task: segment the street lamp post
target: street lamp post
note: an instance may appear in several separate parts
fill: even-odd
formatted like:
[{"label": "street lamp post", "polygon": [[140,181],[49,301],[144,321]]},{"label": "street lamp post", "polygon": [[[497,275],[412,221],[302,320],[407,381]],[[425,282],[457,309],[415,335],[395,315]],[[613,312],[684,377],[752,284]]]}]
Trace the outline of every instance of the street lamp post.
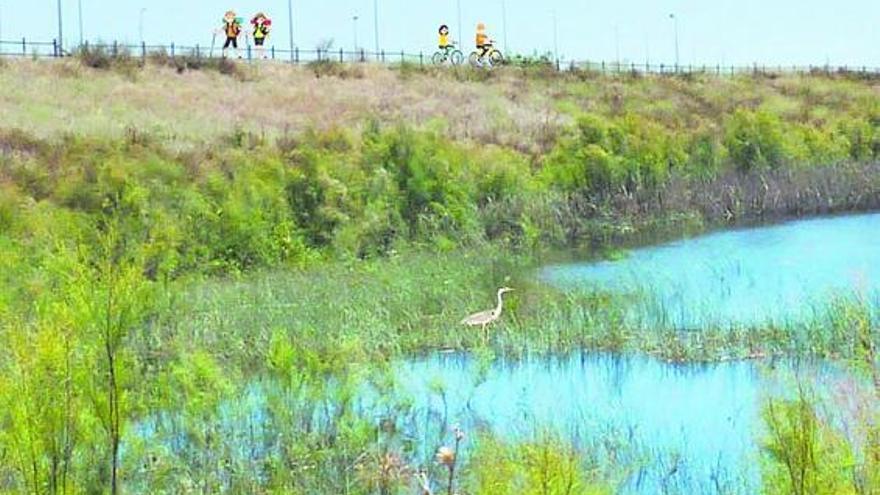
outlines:
[{"label": "street lamp post", "polygon": [[144,32],[144,16],[147,10],[146,8],[141,8],[139,15],[139,35],[141,43],[143,44],[145,43]]},{"label": "street lamp post", "polygon": [[559,62],[558,37],[558,27],[556,10],[555,9],[552,11],[553,31],[554,52],[554,56],[557,66]]},{"label": "street lamp post", "polygon": [[379,22],[378,17],[379,13],[378,6],[378,0],[374,0],[374,26],[375,50],[377,57],[380,51],[379,34]]},{"label": "street lamp post", "polygon": [[289,39],[289,46],[290,52],[289,54],[291,62],[294,60],[294,50],[293,27],[293,15],[292,0],[288,0],[288,11],[289,17],[288,21]]},{"label": "street lamp post", "polygon": [[83,15],[82,6],[82,0],[78,0],[78,13],[79,35],[79,42],[80,46],[83,46],[84,42]]},{"label": "street lamp post", "polygon": [[615,25],[615,47],[616,63],[617,69],[619,72],[621,63],[620,54],[620,43],[619,30],[619,26]]},{"label": "street lamp post", "polygon": [[353,22],[354,46],[354,52],[357,53],[358,49],[358,35],[357,22],[360,16],[356,15],[355,14],[352,18]]},{"label": "street lamp post", "polygon": [[461,0],[457,0],[457,10],[458,32],[458,36],[461,40],[462,39],[463,33],[462,28],[463,30],[462,21],[462,17]]},{"label": "street lamp post", "polygon": [[503,35],[504,45],[504,51],[509,54],[508,38],[507,33],[508,32],[507,25],[507,17],[506,4],[506,0],[501,0],[502,12]]},{"label": "street lamp post", "polygon": [[58,43],[57,47],[58,51],[57,55],[61,55],[63,51],[63,26],[62,11],[61,0],[57,0],[57,6],[58,28]]},{"label": "street lamp post", "polygon": [[676,73],[680,67],[679,48],[679,37],[678,20],[677,16],[673,13],[668,16],[673,20],[674,26],[674,30],[675,52],[675,67]]}]

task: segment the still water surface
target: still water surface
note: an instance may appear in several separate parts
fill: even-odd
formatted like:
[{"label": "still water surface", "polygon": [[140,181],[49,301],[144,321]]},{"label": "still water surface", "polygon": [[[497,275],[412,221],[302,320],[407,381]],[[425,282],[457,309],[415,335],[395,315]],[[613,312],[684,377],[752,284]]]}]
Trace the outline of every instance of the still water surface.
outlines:
[{"label": "still water surface", "polygon": [[[598,456],[603,465],[615,458],[616,466],[632,473],[621,482],[623,493],[660,493],[664,489],[684,493],[714,493],[719,485],[734,493],[748,493],[758,488],[759,479],[757,438],[760,433],[760,400],[788,384],[799,367],[817,380],[816,366],[797,366],[792,363],[733,362],[705,365],[672,365],[647,357],[594,353],[518,361],[514,363],[496,361],[483,370],[474,358],[458,355],[440,355],[409,362],[399,370],[403,390],[411,397],[424,422],[415,425],[441,421],[461,425],[471,433],[484,429],[511,440],[527,440],[548,429]],[[418,441],[429,444],[433,439],[426,436]]]},{"label": "still water surface", "polygon": [[681,328],[723,327],[775,323],[796,323],[818,316],[832,298],[857,294],[871,297],[880,292],[880,213],[805,220],[765,227],[720,232],[700,237],[634,250],[621,260],[556,265],[543,268],[541,278],[562,287],[576,287],[639,295],[631,308],[631,316],[648,325],[662,323]]}]

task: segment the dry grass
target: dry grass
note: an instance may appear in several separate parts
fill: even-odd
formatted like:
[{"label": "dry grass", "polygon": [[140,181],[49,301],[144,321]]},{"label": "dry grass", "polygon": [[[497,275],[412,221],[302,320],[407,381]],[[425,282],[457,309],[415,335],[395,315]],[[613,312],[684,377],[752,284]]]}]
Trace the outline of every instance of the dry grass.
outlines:
[{"label": "dry grass", "polygon": [[[736,78],[598,77],[581,74],[558,75],[512,69],[486,74],[481,71],[396,68],[362,65],[346,70],[318,72],[314,67],[293,67],[273,63],[241,65],[234,78],[211,70],[181,71],[155,64],[132,71],[98,70],[83,67],[77,60],[53,61],[10,61],[0,69],[0,111],[4,116],[3,127],[20,129],[40,137],[66,134],[120,136],[133,127],[164,140],[186,144],[209,142],[237,131],[264,134],[296,133],[306,128],[359,127],[371,116],[390,126],[400,121],[414,126],[441,125],[452,137],[494,143],[534,155],[547,150],[561,130],[584,110],[606,115],[641,114],[671,129],[694,128],[719,121],[736,108],[769,105],[796,119],[817,121],[836,113],[876,108],[880,99],[880,82],[823,77]],[[28,84],[21,84],[22,74],[28,74]]]},{"label": "dry grass", "polygon": [[[317,77],[313,68],[266,64],[244,67],[247,78],[228,77],[213,71],[186,71],[181,73],[171,68],[150,66],[134,74],[85,68],[75,61],[13,61],[0,72],[0,86],[7,88],[0,96],[0,111],[4,116],[3,126],[20,129],[40,137],[66,134],[112,136],[122,136],[127,128],[134,127],[156,135],[166,140],[188,143],[209,141],[237,130],[258,133],[298,132],[306,128],[359,127],[368,117],[375,117],[386,123],[405,122],[419,127],[439,120],[456,137],[518,144],[524,136],[538,136],[547,126],[561,124],[562,117],[550,108],[545,98],[538,94],[519,95],[513,100],[479,82],[437,83],[437,79],[421,74],[403,78],[398,71],[365,65],[360,78]],[[29,84],[21,84],[21,74],[28,74]]]}]

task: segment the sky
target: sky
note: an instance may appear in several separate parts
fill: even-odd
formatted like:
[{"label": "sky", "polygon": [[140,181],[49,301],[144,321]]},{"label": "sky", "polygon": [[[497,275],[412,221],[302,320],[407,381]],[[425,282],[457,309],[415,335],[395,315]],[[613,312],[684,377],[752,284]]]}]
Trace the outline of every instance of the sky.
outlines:
[{"label": "sky", "polygon": [[[377,0],[380,44],[386,51],[433,52],[436,48],[436,31],[441,22],[451,25],[454,38],[462,40],[469,51],[477,22],[487,23],[489,33],[506,53],[546,53],[558,48],[560,58],[577,60],[669,63],[675,62],[675,16],[678,26],[680,64],[765,65],[840,65],[880,67],[880,0],[540,0]],[[288,0],[62,0],[65,45],[79,42],[78,1],[82,2],[84,39],[140,42],[140,17],[143,8],[143,34],[147,44],[210,45],[212,28],[218,27],[224,11],[231,8],[247,18],[261,9],[273,18],[274,32],[270,42],[283,49],[289,45]],[[352,48],[356,32],[358,45],[370,51],[375,46],[374,0],[293,0],[293,40],[297,47],[310,50],[331,39],[336,47]],[[4,40],[37,39],[50,40],[57,37],[57,0],[0,0],[0,37]],[[461,4],[461,30],[457,12]]]}]

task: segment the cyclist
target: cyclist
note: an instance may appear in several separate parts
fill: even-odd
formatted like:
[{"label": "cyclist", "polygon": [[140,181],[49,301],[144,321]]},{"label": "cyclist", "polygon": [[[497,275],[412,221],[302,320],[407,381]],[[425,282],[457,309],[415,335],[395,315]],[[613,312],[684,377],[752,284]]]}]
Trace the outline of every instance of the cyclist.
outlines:
[{"label": "cyclist", "polygon": [[493,42],[486,33],[486,25],[482,22],[477,25],[476,36],[476,47],[481,60],[493,50]]},{"label": "cyclist", "polygon": [[449,52],[452,48],[454,43],[450,36],[450,32],[449,28],[446,24],[442,24],[439,29],[439,48],[441,52],[448,56]]}]

